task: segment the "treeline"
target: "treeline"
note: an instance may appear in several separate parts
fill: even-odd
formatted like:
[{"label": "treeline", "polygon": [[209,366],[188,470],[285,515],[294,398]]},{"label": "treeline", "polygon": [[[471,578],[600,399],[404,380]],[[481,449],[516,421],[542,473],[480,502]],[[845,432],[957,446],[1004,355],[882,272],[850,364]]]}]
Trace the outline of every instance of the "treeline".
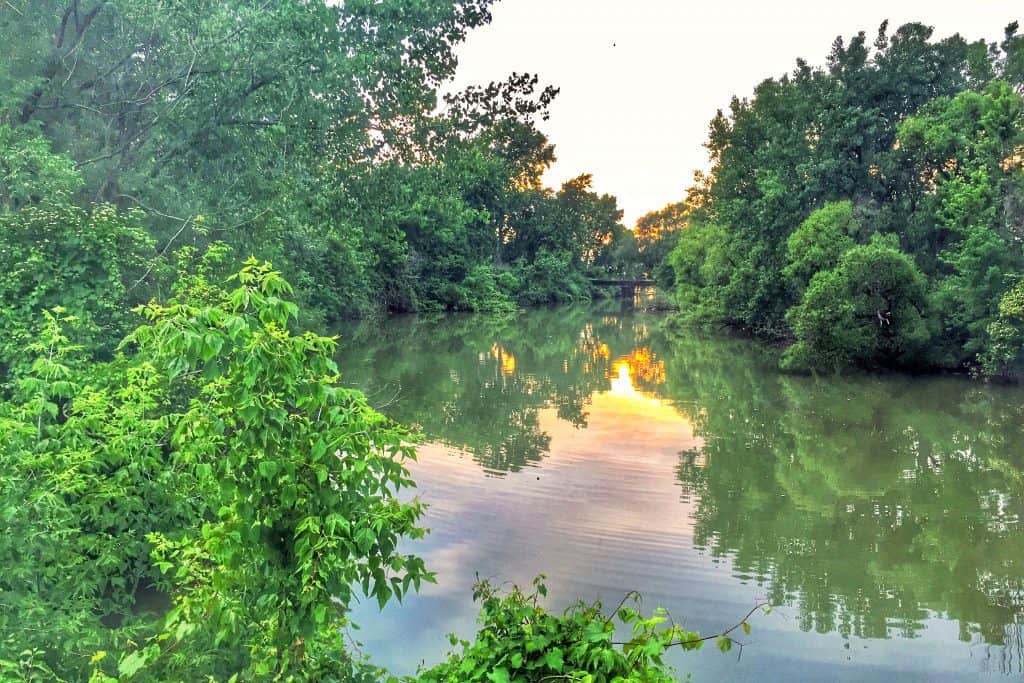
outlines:
[{"label": "treeline", "polygon": [[965,370],[990,376],[1021,376],[1024,366],[1024,38],[1014,22],[1000,43],[968,42],[958,35],[934,41],[930,27],[908,23],[891,34],[883,23],[872,43],[864,33],[834,42],[824,69],[798,59],[794,73],[760,83],[750,99],[734,98],[728,112],[720,112],[711,123],[708,144],[712,166],[709,175],[699,175],[684,204],[686,225],[670,258],[681,317],[691,322],[729,326],[788,344],[781,364],[798,370],[829,370],[853,367],[917,370]]},{"label": "treeline", "polygon": [[213,242],[229,245],[226,262],[236,265],[252,254],[272,262],[295,286],[309,326],[374,312],[437,309],[489,310],[590,297],[587,270],[621,229],[615,198],[593,192],[586,174],[551,192],[539,179],[554,160],[554,149],[537,127],[558,91],[528,74],[442,96],[439,89],[456,70],[455,48],[469,31],[490,21],[490,0],[404,2],[272,3],[45,0],[15,0],[0,12],[5,58],[0,68],[0,271],[10,278],[0,296],[15,347],[34,332],[21,314],[59,304],[108,331],[107,342],[123,333],[124,311],[155,296],[165,298],[176,275],[175,255],[183,246],[202,252]]},{"label": "treeline", "polygon": [[690,212],[688,204],[684,201],[670,204],[659,210],[649,212],[639,218],[632,230],[622,230],[601,255],[599,265],[603,265],[608,271],[626,276],[653,278],[660,289],[670,293],[674,287],[675,275],[668,258],[678,242],[682,229],[688,225]]}]

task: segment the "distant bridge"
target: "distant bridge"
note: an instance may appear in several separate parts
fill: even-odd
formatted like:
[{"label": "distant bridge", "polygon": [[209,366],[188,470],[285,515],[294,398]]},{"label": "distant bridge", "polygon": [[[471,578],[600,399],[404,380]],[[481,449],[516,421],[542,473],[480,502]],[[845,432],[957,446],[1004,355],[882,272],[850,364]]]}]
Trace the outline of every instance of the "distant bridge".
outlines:
[{"label": "distant bridge", "polygon": [[614,286],[619,288],[621,296],[625,298],[634,298],[637,290],[656,286],[655,280],[651,279],[646,279],[628,278],[624,279],[608,278],[591,278],[590,281],[593,285],[600,286]]}]

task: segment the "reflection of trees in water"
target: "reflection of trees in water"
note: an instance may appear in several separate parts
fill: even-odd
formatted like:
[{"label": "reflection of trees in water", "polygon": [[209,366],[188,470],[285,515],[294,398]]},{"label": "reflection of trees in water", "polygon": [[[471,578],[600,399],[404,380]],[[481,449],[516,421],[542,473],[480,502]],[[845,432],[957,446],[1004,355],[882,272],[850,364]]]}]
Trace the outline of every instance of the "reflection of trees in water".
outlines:
[{"label": "reflection of trees in water", "polygon": [[959,621],[961,640],[978,643],[976,653],[994,671],[1021,672],[1024,606],[1024,393],[944,379],[868,378],[816,380],[779,375],[768,352],[742,342],[683,337],[669,346],[646,317],[614,311],[600,316],[581,308],[531,312],[513,320],[471,316],[389,320],[384,326],[365,326],[341,338],[343,379],[366,390],[396,420],[420,424],[428,437],[464,449],[490,473],[514,472],[544,458],[551,441],[540,425],[540,410],[555,409],[560,419],[585,427],[590,394],[607,389],[623,363],[635,388],[669,397],[692,421],[704,447],[681,455],[677,471],[684,495],[696,501],[694,539],[715,556],[730,556],[737,576],[763,584],[773,602],[795,606],[802,629],[868,637],[917,637],[932,612]]},{"label": "reflection of trees in water", "polygon": [[991,660],[995,660],[995,665],[989,668],[1002,674],[1024,674],[1024,625],[1018,622],[1006,626],[1002,642],[1003,646],[998,648],[994,653],[989,649],[988,654]]},{"label": "reflection of trees in water", "polygon": [[648,348],[653,334],[640,314],[615,310],[602,315],[581,307],[528,312],[515,318],[496,318],[476,315],[390,319],[384,325],[366,324],[340,339],[343,381],[364,389],[387,414],[402,422],[420,424],[427,437],[466,450],[486,470],[495,474],[518,470],[542,459],[550,449],[550,437],[540,427],[540,410],[554,408],[559,418],[579,427],[586,426],[586,408],[594,391],[608,390],[614,362],[629,362],[638,389],[650,388],[664,380],[664,363]]},{"label": "reflection of trees in water", "polygon": [[682,452],[678,472],[685,496],[697,501],[694,541],[716,556],[731,556],[736,574],[765,584],[772,601],[797,607],[801,629],[868,637],[917,636],[932,611],[960,621],[960,639],[998,645],[997,669],[1020,671],[1024,573],[1024,490],[1018,480],[1024,458],[1019,444],[1024,444],[1024,395],[947,379],[868,378],[816,380],[778,375],[751,347],[739,342],[708,343],[691,338],[679,340],[668,363],[667,393],[689,412],[704,445],[699,451]]}]

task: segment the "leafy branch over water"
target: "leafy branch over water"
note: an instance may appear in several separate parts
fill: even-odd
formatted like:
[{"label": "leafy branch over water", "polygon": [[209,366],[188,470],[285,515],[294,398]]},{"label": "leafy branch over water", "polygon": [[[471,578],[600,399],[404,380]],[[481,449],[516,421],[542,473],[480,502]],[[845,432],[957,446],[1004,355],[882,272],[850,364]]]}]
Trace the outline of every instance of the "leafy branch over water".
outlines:
[{"label": "leafy branch over water", "polygon": [[[744,647],[732,634],[741,629],[748,635],[751,630],[749,620],[757,611],[769,612],[767,603],[758,603],[736,624],[718,633],[702,636],[675,623],[665,609],[658,608],[649,616],[644,616],[638,608],[641,598],[638,592],[627,593],[609,616],[604,614],[602,602],[577,602],[560,616],[551,614],[542,607],[541,600],[548,594],[543,576],[538,576],[529,592],[516,585],[504,596],[489,580],[478,581],[474,589],[474,599],[482,603],[479,619],[481,627],[473,643],[450,636],[451,644],[461,646],[461,651],[451,653],[446,662],[419,674],[421,683],[563,681],[594,683],[605,681],[665,683],[676,680],[664,657],[670,649],[696,650],[713,639],[722,652],[729,652],[734,645]],[[629,640],[615,640],[615,634],[624,630],[633,632]]]}]

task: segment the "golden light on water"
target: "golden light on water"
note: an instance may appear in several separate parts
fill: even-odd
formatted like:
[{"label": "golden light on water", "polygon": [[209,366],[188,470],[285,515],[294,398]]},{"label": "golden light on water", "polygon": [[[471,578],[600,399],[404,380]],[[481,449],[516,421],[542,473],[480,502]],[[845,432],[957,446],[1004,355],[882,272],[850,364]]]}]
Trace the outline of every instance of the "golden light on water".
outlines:
[{"label": "golden light on water", "polygon": [[[612,357],[611,350],[607,344],[598,339],[581,335],[580,349],[582,353],[582,370],[585,375],[592,373],[606,373],[609,380],[611,393],[626,396],[638,396],[650,391],[652,386],[665,383],[665,363],[646,346],[635,347],[630,353],[616,357],[614,361],[609,362]],[[488,352],[480,354],[480,362],[494,361],[498,372],[505,377],[511,377],[517,373],[517,360],[514,354],[505,348],[498,342],[494,342]],[[563,359],[562,364],[562,373],[568,373],[570,369],[569,359]]]},{"label": "golden light on water", "polygon": [[507,377],[514,375],[516,368],[516,360],[514,355],[505,349],[498,343],[494,343],[490,351],[490,356],[498,361],[499,367],[502,375]]},{"label": "golden light on water", "polygon": [[610,392],[617,395],[632,395],[638,393],[633,384],[630,366],[627,361],[617,361],[613,366]]},{"label": "golden light on water", "polygon": [[665,380],[665,364],[648,347],[640,347],[635,349],[627,355],[621,356],[613,362],[609,376],[611,383],[611,392],[619,394],[634,394],[638,392],[637,383],[648,386],[662,384]]},{"label": "golden light on water", "polygon": [[602,405],[605,416],[619,424],[642,422],[652,428],[657,425],[672,429],[678,426],[683,428],[689,438],[693,437],[689,417],[677,407],[657,396],[651,385],[664,383],[665,379],[664,361],[659,360],[647,347],[640,347],[614,361],[608,374],[610,385],[608,391],[595,393],[592,398],[592,410]]},{"label": "golden light on water", "polygon": [[620,396],[643,396],[642,387],[665,383],[665,364],[648,347],[640,347],[633,350],[630,354],[619,357],[613,362],[608,376],[610,381],[610,393]]}]

